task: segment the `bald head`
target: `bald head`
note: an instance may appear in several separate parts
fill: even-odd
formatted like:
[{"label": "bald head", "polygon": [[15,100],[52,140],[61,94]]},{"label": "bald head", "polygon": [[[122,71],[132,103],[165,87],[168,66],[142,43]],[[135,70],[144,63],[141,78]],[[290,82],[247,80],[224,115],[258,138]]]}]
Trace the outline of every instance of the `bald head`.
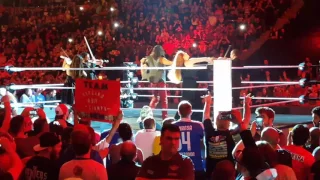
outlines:
[{"label": "bald head", "polygon": [[263,140],[267,142],[274,148],[276,148],[278,144],[279,140],[279,134],[277,130],[275,128],[271,127],[268,127],[264,128],[261,134],[261,140]]},{"label": "bald head", "polygon": [[235,179],[236,171],[234,165],[231,161],[227,160],[223,160],[218,163],[217,164],[215,169],[213,173],[212,174],[212,178],[210,179],[223,179],[228,180]]},{"label": "bald head", "polygon": [[320,131],[319,127],[313,127],[309,129],[310,134],[311,144],[318,146],[319,146],[320,135]]},{"label": "bald head", "polygon": [[123,142],[120,150],[121,159],[124,159],[130,161],[134,161],[132,160],[136,157],[136,153],[137,149],[134,143],[133,142],[128,140],[128,141]]},{"label": "bald head", "polygon": [[320,159],[320,147],[316,147],[313,151],[312,155],[313,155],[316,161],[319,161]]}]

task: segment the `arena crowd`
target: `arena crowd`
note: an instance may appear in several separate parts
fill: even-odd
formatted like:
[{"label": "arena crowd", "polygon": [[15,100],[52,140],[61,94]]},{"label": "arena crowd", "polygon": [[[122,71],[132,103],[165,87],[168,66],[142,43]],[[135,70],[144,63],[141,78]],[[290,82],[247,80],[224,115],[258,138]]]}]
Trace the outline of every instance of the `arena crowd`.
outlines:
[{"label": "arena crowd", "polygon": [[[2,15],[0,19],[2,26],[1,37],[2,41],[0,49],[1,55],[0,60],[1,66],[10,65],[17,67],[61,67],[63,60],[60,55],[72,57],[76,54],[88,51],[83,38],[86,36],[96,58],[108,59],[110,62],[104,66],[122,66],[124,62],[132,62],[139,65],[139,60],[149,54],[154,44],[162,44],[170,60],[178,49],[183,49],[194,57],[220,57],[224,55],[229,45],[244,51],[265,31],[271,28],[277,18],[281,16],[291,4],[290,0],[274,1],[267,0],[255,1],[214,1],[210,0],[202,1],[193,0],[179,1],[145,1],[141,0],[127,1],[58,1],[38,1],[20,2],[21,7],[15,7],[1,6]],[[6,85],[13,84],[28,84],[63,83],[67,75],[61,71],[24,71],[26,72],[13,73],[1,72],[1,84]],[[121,72],[115,71],[100,72],[103,79],[113,79],[122,78]],[[243,74],[243,79],[247,79],[253,76],[264,78],[261,73],[253,72],[248,72],[249,75]],[[199,72],[199,80],[209,80],[205,73]],[[257,96],[264,94],[262,88],[252,93]],[[288,87],[284,87],[281,91],[283,97]],[[172,95],[179,96],[179,92],[168,92]],[[267,89],[269,95],[277,90]],[[171,102],[179,102],[179,99],[171,98]],[[277,80],[277,75],[273,75],[271,80]],[[19,98],[25,92],[17,92]],[[140,83],[141,88],[149,84]],[[135,75],[141,79],[139,71]],[[170,84],[169,86],[175,87],[178,85]],[[60,92],[56,92],[59,100]],[[208,84],[198,84],[202,87]],[[66,49],[64,54],[61,48]],[[50,93],[46,91],[42,93]]]},{"label": "arena crowd", "polygon": [[[241,91],[241,95],[247,95],[243,102],[243,119],[240,111],[233,111],[231,116],[220,115],[217,119],[210,119],[212,99],[210,95],[204,98],[204,118],[191,120],[192,104],[178,99],[172,99],[178,105],[178,113],[181,119],[165,118],[159,128],[150,106],[144,106],[140,113],[141,130],[134,132],[121,112],[115,117],[111,128],[98,135],[90,126],[91,122],[79,119],[76,112],[64,104],[59,104],[55,109],[55,119],[51,123],[42,109],[25,108],[19,116],[9,102],[33,102],[59,99],[59,91],[38,89],[35,92],[29,89],[18,92],[2,87],[0,91],[1,101],[4,106],[1,110],[0,123],[0,179],[50,179],[54,180],[75,179],[107,179],[114,180],[174,179],[193,180],[252,179],[265,180],[269,179],[304,180],[319,179],[320,175],[318,171],[320,159],[319,136],[320,107],[315,107],[311,112],[314,127],[310,128],[304,125],[296,125],[287,136],[273,124],[276,113],[272,108],[266,107],[256,108],[257,121],[250,123],[251,115],[250,105],[267,102],[251,100],[249,93],[258,96],[296,97],[302,94],[312,93],[318,98],[318,87],[313,86],[311,90],[295,86],[282,87],[253,90],[249,88]],[[290,5],[291,1],[255,0],[251,1],[193,0],[176,1],[154,0],[78,1],[67,1],[59,0],[47,2],[30,0],[21,4],[17,3],[18,7],[0,6],[0,21],[2,25],[0,49],[1,55],[1,66],[12,65],[16,67],[61,67],[63,62],[60,56],[71,56],[88,51],[82,37],[86,36],[96,58],[109,59],[107,66],[122,66],[123,62],[131,62],[139,64],[140,59],[150,53],[151,47],[155,44],[162,44],[170,60],[178,49],[183,49],[194,57],[203,56],[223,57],[229,45],[245,51],[255,39],[272,26]],[[1,71],[1,85],[6,86],[12,84],[42,84],[63,83],[66,77],[63,71],[29,71],[14,73]],[[268,81],[274,80],[287,81],[296,80],[298,76],[288,77],[285,71],[278,74],[269,70],[242,73],[243,80],[251,80],[253,76]],[[122,78],[121,72],[100,72],[103,79],[113,79]],[[314,76],[313,71],[299,72],[299,76]],[[270,37],[276,39],[283,35],[274,33]],[[268,60],[264,60],[263,65],[269,65]],[[199,81],[204,76],[199,73]],[[176,96],[180,92],[170,92]],[[311,63],[307,57],[306,63]],[[208,84],[198,84],[204,87]],[[146,82],[139,85],[146,86]],[[136,76],[141,77],[138,71]]]}]

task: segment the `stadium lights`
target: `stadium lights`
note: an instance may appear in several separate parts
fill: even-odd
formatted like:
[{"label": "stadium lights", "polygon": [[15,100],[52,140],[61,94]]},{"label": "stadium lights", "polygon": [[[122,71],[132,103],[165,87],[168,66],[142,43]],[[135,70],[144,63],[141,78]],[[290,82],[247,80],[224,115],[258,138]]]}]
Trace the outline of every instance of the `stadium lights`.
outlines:
[{"label": "stadium lights", "polygon": [[118,28],[119,27],[119,23],[115,22],[114,25],[115,28]]},{"label": "stadium lights", "polygon": [[245,30],[246,29],[246,25],[244,24],[242,24],[239,26],[240,30]]},{"label": "stadium lights", "polygon": [[193,43],[192,45],[194,48],[197,47],[197,43]]}]

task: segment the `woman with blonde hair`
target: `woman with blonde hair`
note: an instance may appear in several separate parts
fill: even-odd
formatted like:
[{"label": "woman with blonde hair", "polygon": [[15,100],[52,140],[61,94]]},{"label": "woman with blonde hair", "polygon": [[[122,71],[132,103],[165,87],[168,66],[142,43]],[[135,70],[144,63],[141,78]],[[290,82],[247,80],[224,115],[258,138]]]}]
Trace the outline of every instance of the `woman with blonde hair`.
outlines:
[{"label": "woman with blonde hair", "polygon": [[[86,78],[87,76],[87,74],[82,70],[71,70],[68,68],[84,68],[83,65],[83,59],[80,55],[76,55],[73,59],[71,63],[63,63],[63,67],[66,68],[66,73],[67,75],[66,80],[64,84],[64,87],[75,87],[75,85],[76,79],[81,78]],[[62,95],[61,99],[62,103],[72,105],[74,104],[74,98],[75,90],[73,89],[67,89],[62,91]]]},{"label": "woman with blonde hair", "polygon": [[[181,69],[183,70],[176,68],[179,67],[194,67],[195,64],[200,63],[206,62],[209,64],[213,64],[213,60],[216,58],[208,57],[194,58],[190,58],[190,57],[186,52],[179,50],[176,54],[173,60],[172,65],[172,69],[169,70],[168,77],[170,81],[176,84],[180,84],[182,80],[182,88],[198,88],[197,79],[197,75],[195,70]],[[190,102],[194,110],[195,109],[203,109],[203,105],[200,96],[202,95],[197,91],[182,91],[182,96],[181,100],[186,100]],[[195,120],[202,121],[202,113],[197,112],[193,112],[195,113],[192,113],[192,119]],[[177,114],[176,113],[175,119],[179,119],[179,115]]]}]

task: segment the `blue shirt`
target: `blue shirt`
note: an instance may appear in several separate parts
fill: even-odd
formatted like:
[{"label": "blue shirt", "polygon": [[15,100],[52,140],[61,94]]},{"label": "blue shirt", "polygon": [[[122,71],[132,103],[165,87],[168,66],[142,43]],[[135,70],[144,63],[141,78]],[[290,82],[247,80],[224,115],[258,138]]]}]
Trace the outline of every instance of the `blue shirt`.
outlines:
[{"label": "blue shirt", "polygon": [[[110,145],[110,146],[118,143],[120,139],[120,137],[118,131],[117,131],[112,138],[112,139],[109,145]],[[101,133],[100,140],[102,140],[106,138],[109,134],[111,130],[111,129],[108,130]]]},{"label": "blue shirt", "polygon": [[30,96],[30,97],[25,94],[23,94],[20,98],[20,102],[23,103],[31,103],[35,102],[35,96],[34,95]]},{"label": "blue shirt", "polygon": [[35,95],[35,102],[42,102],[46,101],[46,100],[44,95],[40,93],[41,94]]},{"label": "blue shirt", "polygon": [[[118,131],[117,131],[112,138],[112,139],[109,145],[112,146],[110,145],[114,145],[116,144],[120,141],[120,137]],[[106,138],[109,134],[111,130],[110,128],[109,130],[107,130],[101,133],[100,140],[102,140]],[[111,162],[109,158],[107,158],[106,161],[106,165],[108,168],[111,164]]]},{"label": "blue shirt", "polygon": [[179,151],[182,154],[188,156],[192,159],[196,171],[202,171],[204,170],[202,160],[201,154],[201,150],[202,144],[201,146],[201,141],[204,137],[204,128],[202,123],[197,121],[193,121],[189,119],[183,118],[182,119],[173,123],[174,124],[179,126],[181,133]]}]

